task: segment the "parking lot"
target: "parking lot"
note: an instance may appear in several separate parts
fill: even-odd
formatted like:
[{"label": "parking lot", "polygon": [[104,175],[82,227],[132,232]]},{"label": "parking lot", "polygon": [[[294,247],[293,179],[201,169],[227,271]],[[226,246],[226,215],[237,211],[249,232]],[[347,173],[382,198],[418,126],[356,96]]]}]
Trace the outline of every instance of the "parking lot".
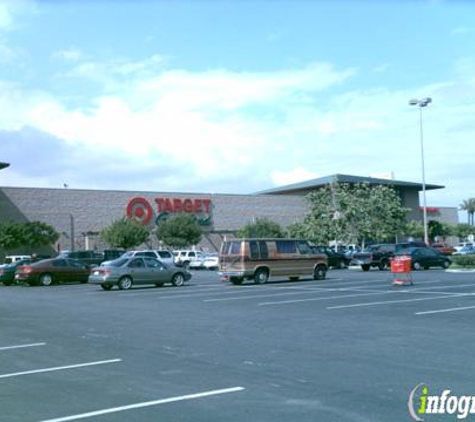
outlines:
[{"label": "parking lot", "polygon": [[74,284],[46,287],[1,286],[0,387],[1,420],[6,422],[113,421],[273,421],[410,421],[407,404],[410,391],[422,381],[435,390],[449,389],[456,395],[475,395],[473,353],[475,342],[475,274],[434,270],[414,272],[414,286],[393,287],[391,273],[381,271],[331,270],[324,281],[305,280],[294,282],[279,280],[260,286],[249,284],[235,286],[221,282],[214,271],[197,271],[185,287],[141,287],[126,291],[102,291],[98,286]]}]

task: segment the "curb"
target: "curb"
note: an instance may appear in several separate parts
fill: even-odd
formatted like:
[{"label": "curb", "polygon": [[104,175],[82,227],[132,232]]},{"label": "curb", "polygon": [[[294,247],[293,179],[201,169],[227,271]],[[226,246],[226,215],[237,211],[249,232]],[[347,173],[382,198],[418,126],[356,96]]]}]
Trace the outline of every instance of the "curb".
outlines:
[{"label": "curb", "polygon": [[475,273],[475,269],[447,269],[446,272],[453,273]]}]

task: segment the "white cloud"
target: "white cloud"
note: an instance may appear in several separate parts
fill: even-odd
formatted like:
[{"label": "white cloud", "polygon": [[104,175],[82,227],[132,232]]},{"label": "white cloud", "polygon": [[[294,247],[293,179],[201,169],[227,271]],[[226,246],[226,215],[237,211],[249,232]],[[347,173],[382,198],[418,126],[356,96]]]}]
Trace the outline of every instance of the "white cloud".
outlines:
[{"label": "white cloud", "polygon": [[302,168],[295,168],[289,171],[274,171],[271,175],[272,181],[276,186],[280,186],[292,184],[301,182],[305,181],[319,177],[316,173],[314,173]]},{"label": "white cloud", "polygon": [[[272,72],[234,72],[227,70],[196,72],[180,70],[163,70],[162,56],[153,56],[137,62],[121,61],[103,63],[91,61],[75,63],[73,84],[78,78],[93,79],[103,87],[103,94],[95,98],[83,109],[72,109],[49,93],[23,90],[17,86],[0,82],[0,130],[17,130],[27,124],[53,136],[73,151],[79,164],[65,175],[57,174],[48,182],[43,178],[38,178],[44,186],[66,179],[73,188],[83,186],[147,189],[144,185],[167,190],[198,190],[234,192],[250,192],[336,173],[342,173],[366,176],[379,172],[394,172],[396,179],[419,181],[420,177],[419,123],[418,110],[407,105],[409,98],[431,96],[435,101],[423,112],[426,141],[426,178],[428,183],[446,184],[459,203],[463,198],[475,195],[467,192],[468,183],[459,182],[467,168],[472,168],[471,159],[475,154],[475,146],[473,142],[475,106],[471,100],[475,95],[475,75],[470,58],[458,61],[456,79],[412,89],[392,90],[381,88],[345,91],[345,82],[358,76],[354,69],[334,69],[330,64],[312,64],[302,68]],[[451,205],[447,192],[428,192],[428,199],[437,205]],[[88,173],[94,174],[97,169],[85,171],[89,163],[93,168],[98,162],[108,177],[87,179]],[[461,92],[468,100],[460,106]],[[340,94],[329,94],[336,85]],[[141,177],[131,178],[134,169]],[[25,184],[35,179],[30,177],[23,180]]]},{"label": "white cloud", "polygon": [[4,1],[0,2],[0,30],[7,30],[11,28],[13,24],[13,18],[11,10],[11,2],[7,2]]},{"label": "white cloud", "polygon": [[[3,122],[4,128],[18,128],[21,124],[33,126],[71,145],[82,146],[85,152],[122,151],[133,160],[139,159],[146,165],[164,161],[189,169],[200,179],[210,181],[225,174],[229,177],[238,177],[246,168],[256,166],[270,154],[275,154],[272,137],[281,129],[283,123],[261,121],[259,114],[252,117],[248,110],[256,105],[270,111],[276,107],[284,110],[296,103],[295,92],[311,95],[343,81],[353,74],[353,70],[335,71],[328,64],[319,65],[315,64],[302,69],[272,73],[235,73],[227,71],[213,71],[198,73],[179,71],[164,72],[152,78],[138,78],[122,89],[120,84],[115,84],[116,92],[95,99],[94,106],[86,110],[70,110],[60,101],[51,96],[38,93],[29,97],[25,104],[21,102],[27,97],[17,90],[17,100],[9,102],[11,113]],[[91,62],[81,64],[82,77],[96,76],[95,70],[104,68]],[[142,61],[135,69],[131,64],[130,72],[141,68],[141,63],[160,63],[159,56]],[[113,86],[114,81],[109,79],[104,83]],[[11,100],[16,96],[12,91]],[[262,172],[259,177],[266,177]]]},{"label": "white cloud", "polygon": [[61,59],[67,61],[75,62],[81,60],[84,56],[82,52],[78,49],[74,47],[72,47],[67,49],[55,52],[52,56],[55,58]]},{"label": "white cloud", "polygon": [[34,2],[30,0],[0,0],[0,31],[9,31],[15,28],[16,21],[15,20],[17,15],[21,13],[27,12],[31,13],[36,11],[37,9]]},{"label": "white cloud", "polygon": [[472,29],[469,27],[464,26],[460,26],[458,27],[453,29],[451,33],[454,35],[463,35],[468,34],[472,32]]}]

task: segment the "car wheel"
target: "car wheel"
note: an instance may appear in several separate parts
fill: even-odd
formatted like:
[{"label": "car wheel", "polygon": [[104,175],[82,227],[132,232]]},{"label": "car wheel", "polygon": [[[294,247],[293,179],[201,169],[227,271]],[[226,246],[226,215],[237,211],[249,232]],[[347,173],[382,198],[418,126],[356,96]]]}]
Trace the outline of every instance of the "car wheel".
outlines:
[{"label": "car wheel", "polygon": [[175,286],[180,287],[184,285],[185,281],[185,279],[182,273],[177,273],[173,276],[172,280],[172,284]]},{"label": "car wheel", "polygon": [[47,273],[45,274],[41,274],[39,280],[40,285],[43,286],[50,286],[52,283],[53,285],[53,279],[51,274],[47,274]]},{"label": "car wheel", "polygon": [[120,290],[127,290],[131,288],[133,284],[133,281],[131,277],[125,276],[120,279],[118,283],[118,286]]},{"label": "car wheel", "polygon": [[381,270],[382,271],[387,269],[388,267],[388,261],[384,260],[383,260],[379,263],[378,267],[380,271]]},{"label": "car wheel", "polygon": [[322,280],[326,278],[326,267],[322,265],[318,265],[314,270],[314,274],[313,276],[315,280]]},{"label": "car wheel", "polygon": [[442,266],[445,269],[449,268],[451,264],[449,260],[445,260]]},{"label": "car wheel", "polygon": [[231,276],[230,281],[233,285],[241,285],[243,283],[243,279],[236,277],[232,277]]},{"label": "car wheel", "polygon": [[111,290],[113,286],[110,284],[101,284],[101,288],[104,290],[109,291]]},{"label": "car wheel", "polygon": [[344,260],[341,260],[339,263],[339,268],[341,269],[345,269],[347,266]]},{"label": "car wheel", "polygon": [[8,286],[12,285],[13,282],[9,280],[5,280],[4,282],[3,280],[3,284],[6,286]]},{"label": "car wheel", "polygon": [[361,266],[362,270],[365,271],[369,271],[370,269],[370,265],[366,264],[362,265]]},{"label": "car wheel", "polygon": [[269,276],[268,271],[262,268],[260,269],[259,269],[255,272],[254,277],[255,284],[265,284],[268,280]]},{"label": "car wheel", "polygon": [[417,271],[422,269],[422,265],[417,261],[416,260],[413,264],[413,269]]}]

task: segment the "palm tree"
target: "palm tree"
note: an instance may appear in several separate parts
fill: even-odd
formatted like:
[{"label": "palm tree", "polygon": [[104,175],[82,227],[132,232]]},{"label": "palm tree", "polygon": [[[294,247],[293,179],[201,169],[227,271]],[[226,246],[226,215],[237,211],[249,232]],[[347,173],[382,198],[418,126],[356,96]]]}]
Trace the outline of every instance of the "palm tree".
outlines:
[{"label": "palm tree", "polygon": [[464,202],[460,205],[460,209],[467,212],[468,220],[468,224],[470,225],[474,225],[475,204],[475,198],[471,198],[467,199],[462,201]]}]

